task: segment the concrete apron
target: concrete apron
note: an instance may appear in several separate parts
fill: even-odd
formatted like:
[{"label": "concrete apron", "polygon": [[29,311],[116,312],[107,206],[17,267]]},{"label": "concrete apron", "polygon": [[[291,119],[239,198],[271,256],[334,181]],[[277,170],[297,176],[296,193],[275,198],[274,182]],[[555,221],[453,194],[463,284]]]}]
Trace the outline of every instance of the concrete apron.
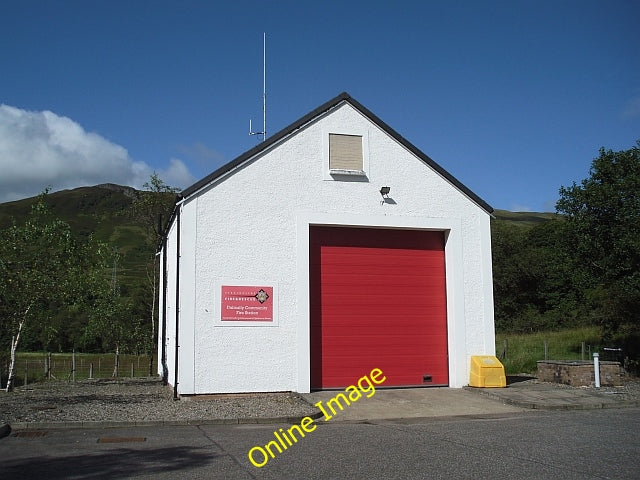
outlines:
[{"label": "concrete apron", "polygon": [[368,398],[364,395],[356,401],[346,405],[342,397],[339,397],[344,410],[340,410],[332,401],[335,416],[327,405],[328,401],[340,393],[348,397],[344,390],[324,390],[301,395],[305,400],[314,405],[320,401],[327,412],[332,415],[331,422],[342,421],[356,421],[432,417],[471,415],[486,415],[505,414],[525,411],[526,409],[512,405],[506,405],[495,400],[464,389],[454,389],[445,387],[435,388],[385,389],[376,389],[375,394]]}]

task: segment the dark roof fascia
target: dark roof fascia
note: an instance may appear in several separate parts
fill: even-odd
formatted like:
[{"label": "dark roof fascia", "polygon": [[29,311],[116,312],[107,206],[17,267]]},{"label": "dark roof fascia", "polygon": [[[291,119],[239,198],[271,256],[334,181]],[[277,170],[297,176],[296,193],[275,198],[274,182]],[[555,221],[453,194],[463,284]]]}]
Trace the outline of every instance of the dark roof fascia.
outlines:
[{"label": "dark roof fascia", "polygon": [[351,99],[350,95],[344,91],[342,93],[318,107],[303,117],[278,132],[256,146],[242,154],[230,162],[222,166],[210,174],[180,192],[177,196],[176,202],[170,218],[166,225],[163,237],[165,239],[173,221],[177,214],[177,210],[180,204],[188,198],[220,177],[236,168],[249,159],[267,149],[322,114],[344,101]]},{"label": "dark roof fascia", "polygon": [[432,159],[407,140],[372,112],[353,98],[345,91],[312,111],[230,162],[224,165],[180,193],[181,200],[187,198],[214,181],[221,176],[239,166],[246,161],[262,152],[332,108],[345,101],[349,103],[376,124],[384,131],[428,165],[488,213],[492,213],[494,209]]},{"label": "dark roof fascia", "polygon": [[246,161],[270,147],[322,114],[329,110],[341,102],[352,98],[345,92],[344,92],[320,106],[298,120],[269,137],[255,147],[245,152],[235,159],[216,170],[207,176],[181,192],[181,197],[186,198],[193,194],[226,173],[236,168]]},{"label": "dark roof fascia", "polygon": [[488,213],[491,214],[494,209],[487,203],[452,175],[436,162],[403,137],[397,132],[372,112],[353,98],[347,100],[364,115],[368,117],[371,121],[375,123],[383,130],[433,169],[460,190],[474,202]]}]

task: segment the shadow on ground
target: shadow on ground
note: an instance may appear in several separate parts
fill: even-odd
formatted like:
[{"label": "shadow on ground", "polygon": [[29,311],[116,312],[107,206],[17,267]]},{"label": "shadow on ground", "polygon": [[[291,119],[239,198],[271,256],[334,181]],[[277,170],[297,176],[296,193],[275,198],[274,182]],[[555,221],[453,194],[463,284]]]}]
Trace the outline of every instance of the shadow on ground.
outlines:
[{"label": "shadow on ground", "polygon": [[175,447],[173,448],[147,449],[134,450],[130,449],[115,449],[96,453],[59,457],[42,456],[3,461],[1,479],[6,480],[36,478],[46,478],[50,480],[65,479],[128,478],[135,472],[143,473],[147,476],[156,474],[181,471],[176,478],[193,468],[200,468],[229,455],[213,453],[210,449],[186,447]]},{"label": "shadow on ground", "polygon": [[507,386],[513,384],[535,379],[536,378],[535,376],[521,375],[507,375],[506,380]]}]

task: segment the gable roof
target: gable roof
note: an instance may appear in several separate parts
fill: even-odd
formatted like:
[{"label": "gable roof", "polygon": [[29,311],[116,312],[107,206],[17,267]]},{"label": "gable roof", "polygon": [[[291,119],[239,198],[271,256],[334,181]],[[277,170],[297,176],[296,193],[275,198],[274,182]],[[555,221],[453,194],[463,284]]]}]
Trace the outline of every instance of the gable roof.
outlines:
[{"label": "gable roof", "polygon": [[259,144],[192,185],[181,192],[179,196],[183,199],[187,198],[225,174],[231,171],[246,161],[269,148],[324,113],[344,102],[348,103],[434,170],[489,214],[493,213],[493,208],[428,156],[403,137],[369,110],[345,92],[343,92],[265,140]]}]

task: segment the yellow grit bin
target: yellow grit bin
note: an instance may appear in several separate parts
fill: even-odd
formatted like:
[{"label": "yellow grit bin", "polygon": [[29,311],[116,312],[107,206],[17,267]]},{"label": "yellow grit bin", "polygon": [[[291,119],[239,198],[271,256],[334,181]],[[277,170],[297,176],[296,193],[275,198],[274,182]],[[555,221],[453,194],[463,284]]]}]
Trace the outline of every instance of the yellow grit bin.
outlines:
[{"label": "yellow grit bin", "polygon": [[477,355],[471,357],[471,364],[469,385],[473,387],[479,387],[483,388],[494,387],[506,387],[506,377],[504,367],[497,357],[485,355]]}]

